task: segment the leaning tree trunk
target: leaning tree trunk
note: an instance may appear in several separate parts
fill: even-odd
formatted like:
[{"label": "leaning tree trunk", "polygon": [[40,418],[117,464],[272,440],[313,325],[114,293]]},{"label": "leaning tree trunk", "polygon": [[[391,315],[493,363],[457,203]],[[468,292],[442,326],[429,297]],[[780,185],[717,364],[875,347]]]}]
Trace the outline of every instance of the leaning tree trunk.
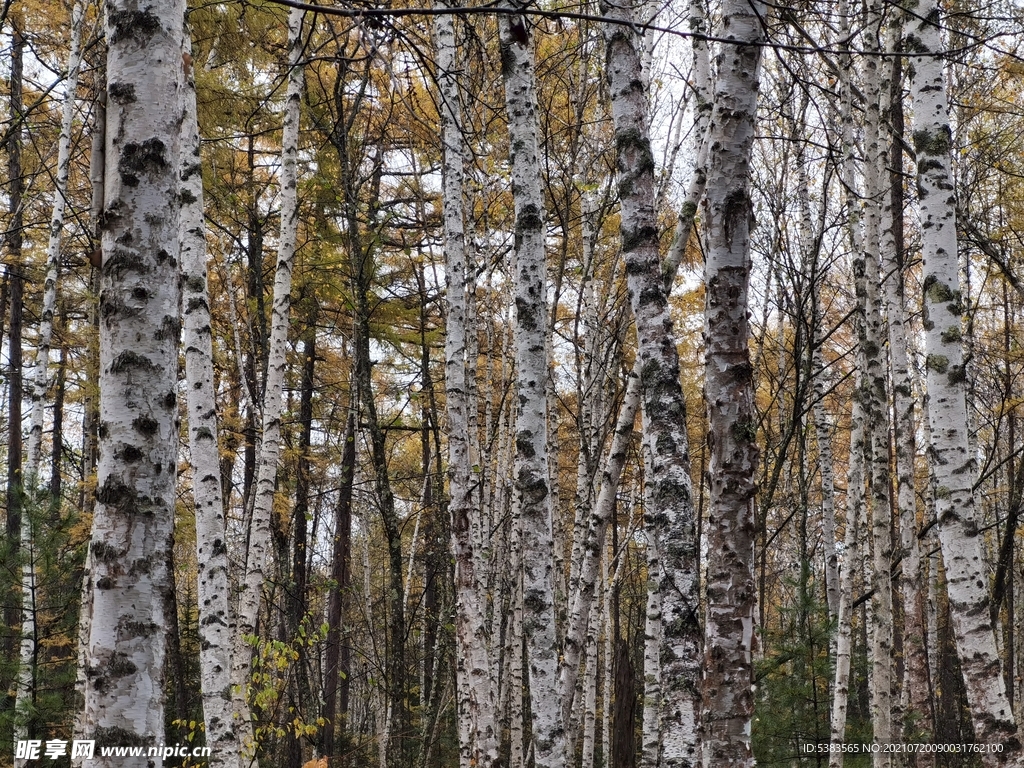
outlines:
[{"label": "leaning tree trunk", "polygon": [[560,768],[564,763],[564,734],[557,697],[558,655],[553,588],[554,542],[549,494],[546,397],[547,366],[546,345],[547,326],[544,206],[540,181],[541,171],[534,55],[527,17],[502,15],[499,21],[499,36],[509,133],[515,216],[515,353],[518,399],[516,426],[514,483],[522,546],[523,621],[529,676],[534,761],[537,768]]},{"label": "leaning tree trunk", "polygon": [[[180,226],[183,323],[188,432],[196,531],[196,554],[199,571],[197,587],[200,674],[206,741],[211,749],[210,762],[214,768],[240,766],[240,743],[253,737],[248,721],[235,722],[231,690],[231,646],[235,627],[230,604],[228,555],[226,545],[225,509],[221,479],[213,363],[211,314],[208,291],[203,186],[194,79],[188,70],[183,95]],[[184,40],[185,61],[191,61],[191,40],[188,34]]]},{"label": "leaning tree trunk", "polygon": [[238,604],[237,625],[233,661],[233,677],[236,716],[243,723],[249,722],[249,708],[246,698],[252,651],[246,643],[256,633],[265,575],[271,553],[271,520],[281,448],[281,430],[282,400],[287,357],[288,335],[291,300],[290,296],[296,244],[298,216],[297,185],[297,163],[300,111],[304,74],[301,62],[303,11],[294,8],[289,15],[288,26],[289,61],[281,157],[281,225],[274,288],[268,365],[263,402],[263,430],[243,585]]},{"label": "leaning tree trunk", "polygon": [[453,16],[445,14],[434,19],[443,149],[443,200],[447,317],[445,341],[445,381],[449,460],[448,469],[452,546],[455,557],[455,631],[458,725],[460,766],[489,768],[499,759],[495,721],[495,692],[491,684],[492,652],[485,614],[486,597],[478,570],[481,559],[477,542],[481,541],[482,514],[476,502],[478,483],[474,481],[469,410],[473,406],[467,375],[467,333],[476,333],[467,326],[467,266],[464,225],[464,145],[461,102],[457,72],[457,46]]},{"label": "leaning tree trunk", "polygon": [[[660,740],[663,766],[691,766],[696,761],[698,688],[699,684],[698,557],[693,510],[685,403],[680,382],[678,357],[660,261],[655,202],[654,164],[649,132],[649,108],[642,66],[642,39],[633,28],[631,10],[602,1],[601,14],[621,22],[604,26],[621,214],[621,242],[631,305],[637,330],[644,445],[649,463],[645,493],[645,530],[658,562],[649,561],[649,567],[659,577],[649,588],[658,593],[651,610],[660,607],[661,625],[658,656],[662,686],[652,665],[644,664],[649,684],[659,688],[658,701],[647,701],[647,706],[657,708],[644,719],[649,728],[644,740]],[[660,722],[660,739],[652,731]]]},{"label": "leaning tree trunk", "polygon": [[951,130],[947,108],[939,9],[935,0],[923,0],[909,20],[904,49],[915,54],[911,85],[914,110],[914,132],[922,239],[926,376],[931,434],[930,445],[940,543],[945,567],[950,612],[977,743],[1005,745],[1002,752],[982,754],[984,765],[1016,764],[1020,760],[1021,744],[1003,680],[994,631],[989,618],[987,578],[978,514],[973,489],[976,474],[975,457],[969,449],[965,392],[966,370],[961,341],[963,304],[959,283],[954,191],[950,168]]},{"label": "leaning tree trunk", "polygon": [[171,587],[166,556],[173,544],[178,426],[177,390],[179,307],[178,233],[181,60],[184,1],[140,8],[136,3],[113,0],[106,5],[108,105],[100,303],[100,456],[91,545],[92,624],[86,653],[85,739],[95,739],[98,766],[160,766],[162,758],[101,757],[100,746],[156,745],[164,741],[165,594]]},{"label": "leaning tree trunk", "polygon": [[749,226],[752,206],[748,190],[750,157],[753,139],[765,4],[746,0],[726,0],[722,9],[721,33],[726,39],[719,54],[718,77],[709,131],[708,179],[705,207],[708,248],[705,267],[706,305],[706,359],[705,388],[709,420],[709,550],[715,554],[708,564],[704,697],[703,765],[753,766],[750,731],[753,710],[754,578],[754,477],[757,467],[756,423],[752,400],[752,370],[748,349]]}]

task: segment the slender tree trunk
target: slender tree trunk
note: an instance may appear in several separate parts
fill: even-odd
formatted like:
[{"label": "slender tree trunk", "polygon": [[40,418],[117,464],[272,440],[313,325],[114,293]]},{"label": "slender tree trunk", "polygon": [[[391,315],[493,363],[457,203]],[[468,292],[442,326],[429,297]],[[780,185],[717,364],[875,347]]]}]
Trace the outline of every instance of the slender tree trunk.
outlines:
[{"label": "slender tree trunk", "polygon": [[[208,290],[203,185],[194,78],[187,68],[183,99],[184,107],[181,138],[181,212],[180,227],[183,324],[188,433],[196,532],[196,560],[199,570],[196,595],[199,614],[199,660],[206,742],[211,748],[211,768],[241,766],[241,743],[253,739],[248,720],[234,721],[231,684],[233,634],[236,628],[231,611],[225,509],[220,472],[219,435],[214,377],[211,314]],[[187,33],[184,40],[185,61],[191,61],[191,38]]]},{"label": "slender tree trunk", "polygon": [[[26,488],[23,459],[22,415],[23,387],[23,345],[24,281],[23,230],[24,224],[23,197],[25,186],[22,163],[23,67],[25,40],[20,19],[12,19],[12,43],[10,85],[10,115],[13,126],[7,144],[10,225],[6,234],[10,282],[10,321],[8,327],[8,414],[6,508],[7,562],[20,566],[14,573],[20,572],[20,600],[17,583],[8,585],[11,591],[5,599],[4,620],[9,635],[4,642],[6,659],[19,659],[13,697],[6,686],[4,709],[16,707],[14,741],[26,739],[29,731],[30,707],[34,700],[35,606],[35,575],[31,509],[25,506]],[[30,481],[34,487],[34,476],[29,475]],[[19,768],[25,761],[17,760]]]},{"label": "slender tree trunk", "polygon": [[843,755],[840,748],[844,740],[847,721],[853,634],[852,625],[854,579],[860,560],[859,511],[864,502],[865,442],[863,413],[859,400],[855,399],[852,404],[850,458],[847,479],[847,505],[842,568],[840,573],[838,622],[835,657],[835,674],[831,712],[831,726],[830,745],[836,745],[835,751],[830,751],[829,768],[843,768]]},{"label": "slender tree trunk", "polygon": [[990,621],[981,534],[974,494],[975,456],[969,447],[965,389],[966,373],[962,347],[962,296],[959,284],[953,186],[950,170],[951,130],[947,108],[939,9],[935,0],[925,0],[908,21],[905,49],[916,54],[910,83],[914,107],[914,144],[917,155],[919,209],[922,223],[925,352],[936,510],[953,628],[978,744],[1004,744],[1003,752],[982,755],[985,766],[1015,764],[1020,760],[1021,744],[1002,676],[993,627]]},{"label": "slender tree trunk", "polygon": [[483,517],[476,500],[479,482],[473,472],[470,408],[478,407],[470,398],[468,357],[477,353],[468,347],[467,336],[477,331],[468,324],[467,286],[468,276],[464,223],[464,145],[456,34],[453,16],[441,15],[434,19],[434,33],[437,56],[443,150],[443,203],[447,310],[445,344],[445,380],[448,452],[448,488],[452,546],[455,559],[455,650],[458,699],[457,703],[460,765],[490,768],[498,759],[495,692],[491,684],[492,647],[485,619],[485,602],[479,570],[482,564],[478,544],[482,539]]},{"label": "slender tree trunk", "polygon": [[[662,613],[662,635],[659,653],[662,680],[670,682],[661,689],[657,715],[652,713],[647,722],[661,721],[661,749],[665,766],[691,766],[697,757],[697,718],[699,677],[698,558],[692,501],[685,403],[680,382],[678,359],[659,256],[658,231],[655,215],[654,165],[649,132],[649,109],[642,68],[642,40],[629,24],[606,24],[604,28],[621,212],[621,245],[625,264],[629,295],[637,330],[645,446],[651,464],[645,488],[645,528],[659,561],[647,564],[660,578],[648,587],[657,591]],[[619,21],[634,22],[630,10],[602,2],[601,13]],[[654,683],[657,674],[645,668],[646,684]]]},{"label": "slender tree trunk", "polygon": [[748,188],[765,5],[744,0],[726,0],[722,10],[722,30],[731,41],[722,45],[708,140],[711,144],[705,205],[708,247],[705,266],[706,303],[705,326],[706,352],[705,392],[708,404],[710,501],[709,550],[717,554],[709,562],[707,580],[708,605],[706,626],[703,755],[704,765],[754,765],[749,735],[754,702],[752,688],[755,606],[753,546],[754,538],[754,477],[757,467],[756,423],[752,403],[752,371],[748,349],[749,220],[752,213]]},{"label": "slender tree trunk", "polygon": [[[908,323],[904,282],[905,246],[903,231],[903,151],[898,140],[902,138],[903,120],[901,59],[893,58],[889,123],[897,140],[892,141],[888,167],[890,196],[884,215],[882,231],[883,283],[888,328],[889,358],[892,378],[897,496],[901,555],[900,578],[904,623],[902,637],[904,665],[903,691],[903,740],[916,743],[929,742],[933,738],[925,637],[925,587],[922,581],[921,547],[918,536],[915,478],[916,433],[915,400],[909,360]],[[914,765],[923,768],[935,765],[935,753],[922,752],[914,755]],[[887,39],[898,38],[891,24],[886,32]]]},{"label": "slender tree trunk", "polygon": [[271,523],[281,445],[281,418],[291,301],[290,297],[298,223],[297,164],[300,107],[304,78],[302,51],[303,11],[293,8],[288,19],[289,61],[281,158],[281,229],[278,248],[266,382],[263,398],[263,427],[244,579],[238,604],[236,642],[234,647],[232,683],[235,687],[235,710],[240,722],[247,723],[250,718],[246,692],[249,681],[252,650],[247,643],[257,632],[257,624],[267,567],[271,556]]},{"label": "slender tree trunk", "polygon": [[328,631],[325,663],[324,706],[327,722],[324,727],[323,753],[330,761],[338,756],[338,742],[344,739],[347,728],[349,679],[350,672],[349,651],[342,624],[345,602],[350,582],[351,564],[351,514],[355,459],[355,412],[350,409],[345,429],[341,465],[341,471],[335,517],[335,526],[332,559],[332,585],[328,606]]},{"label": "slender tree trunk", "polygon": [[[871,594],[869,634],[871,639],[871,714],[874,743],[884,745],[893,740],[892,712],[893,708],[893,615],[891,569],[892,539],[892,511],[890,502],[889,417],[887,377],[881,303],[879,299],[882,215],[889,196],[888,177],[883,175],[889,158],[889,136],[884,124],[891,82],[890,60],[880,56],[881,4],[872,1],[866,10],[864,73],[865,107],[864,215],[862,245],[854,259],[858,309],[864,315],[859,327],[859,361],[863,361],[862,398],[869,451],[869,524],[871,528]],[[890,768],[893,753],[881,751],[872,754],[874,768]]]},{"label": "slender tree trunk", "polygon": [[178,424],[177,392],[179,313],[178,223],[183,19],[183,1],[140,11],[136,6],[113,0],[106,7],[108,96],[115,108],[108,110],[100,304],[100,456],[90,555],[93,613],[86,656],[85,737],[96,741],[96,764],[102,767],[162,765],[162,758],[101,757],[99,747],[160,744],[163,740],[166,593],[171,586],[166,559],[173,542]]},{"label": "slender tree trunk", "polygon": [[549,490],[546,399],[547,364],[546,349],[547,326],[544,206],[541,188],[534,55],[528,17],[503,15],[499,19],[499,37],[508,121],[515,214],[515,352],[518,401],[516,424],[514,483],[518,519],[522,533],[523,623],[529,671],[533,755],[536,768],[561,768],[564,764],[564,732],[557,695],[558,655],[553,588],[554,543]]},{"label": "slender tree trunk", "polygon": [[63,224],[67,203],[66,198],[71,156],[70,149],[78,80],[82,59],[80,44],[83,24],[84,2],[76,0],[72,9],[70,51],[68,61],[68,74],[64,84],[65,91],[63,100],[61,129],[58,139],[58,155],[46,257],[46,273],[35,362],[32,371],[29,395],[31,406],[31,425],[28,437],[25,475],[31,485],[35,487],[41,462],[44,419],[44,404],[49,383],[48,370],[57,292]]}]

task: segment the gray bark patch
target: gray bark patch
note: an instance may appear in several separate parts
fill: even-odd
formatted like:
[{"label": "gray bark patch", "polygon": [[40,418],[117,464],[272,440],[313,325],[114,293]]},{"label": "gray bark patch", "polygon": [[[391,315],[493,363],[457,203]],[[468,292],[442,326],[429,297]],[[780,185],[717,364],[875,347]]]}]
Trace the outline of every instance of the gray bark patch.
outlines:
[{"label": "gray bark patch", "polygon": [[157,173],[163,171],[169,166],[165,157],[166,147],[163,142],[156,138],[150,138],[140,144],[134,143],[126,144],[119,159],[118,168],[122,181],[126,186],[133,187],[137,186],[140,180],[139,175],[147,173]]},{"label": "gray bark patch", "polygon": [[158,31],[161,26],[159,16],[147,11],[123,11],[113,13],[108,15],[108,22],[114,31],[109,42],[112,45],[128,38],[133,38],[141,44]]}]

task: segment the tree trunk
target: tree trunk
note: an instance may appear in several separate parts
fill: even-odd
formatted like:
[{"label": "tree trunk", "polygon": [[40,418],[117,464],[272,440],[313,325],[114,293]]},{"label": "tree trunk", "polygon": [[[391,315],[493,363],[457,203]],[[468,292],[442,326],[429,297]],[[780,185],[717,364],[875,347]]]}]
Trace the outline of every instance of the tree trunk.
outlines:
[{"label": "tree trunk", "polygon": [[708,245],[705,267],[706,303],[705,339],[706,343],[705,393],[708,404],[710,501],[709,550],[717,554],[708,564],[705,665],[703,755],[704,765],[753,766],[750,738],[753,698],[752,690],[755,592],[753,568],[754,517],[753,502],[757,464],[756,424],[752,404],[752,371],[748,349],[749,222],[752,213],[748,186],[765,5],[738,0],[726,0],[722,10],[722,27],[730,42],[723,43],[709,131],[708,181],[704,206]]},{"label": "tree trunk", "polygon": [[547,329],[544,206],[541,188],[534,56],[528,17],[503,15],[499,19],[499,37],[508,124],[515,214],[515,353],[518,400],[516,424],[514,482],[518,520],[522,533],[523,621],[529,676],[533,751],[536,768],[561,768],[564,764],[564,733],[557,696],[558,656],[553,588],[553,531],[549,492],[546,396],[547,367],[546,346]]},{"label": "tree trunk", "polygon": [[90,554],[93,614],[86,656],[85,738],[96,740],[96,762],[100,767],[162,765],[162,758],[101,757],[101,747],[163,744],[166,595],[170,585],[166,556],[173,542],[178,424],[177,394],[179,307],[178,230],[181,97],[184,2],[173,2],[154,10],[139,11],[134,5],[114,0],[106,5],[108,95],[113,107],[107,113],[100,306],[100,458]]},{"label": "tree trunk", "polygon": [[962,297],[959,285],[955,207],[950,166],[951,130],[947,108],[939,9],[934,0],[924,0],[908,23],[905,49],[916,54],[910,83],[914,107],[914,131],[922,241],[926,369],[936,510],[952,620],[977,743],[1005,745],[1002,753],[986,753],[981,757],[985,766],[1013,764],[1020,760],[1021,744],[1001,673],[1001,665],[988,612],[988,597],[981,534],[974,494],[975,455],[969,448],[965,388],[966,371],[962,348]]},{"label": "tree trunk", "polygon": [[[649,107],[642,69],[642,40],[633,29],[630,10],[602,2],[601,13],[628,24],[605,24],[604,31],[616,153],[621,222],[621,242],[630,301],[636,326],[641,385],[644,443],[650,463],[645,490],[645,529],[658,559],[653,570],[660,578],[648,588],[658,590],[662,616],[662,636],[658,653],[662,679],[671,683],[662,688],[659,709],[647,722],[661,721],[661,747],[665,766],[691,766],[696,761],[699,651],[698,586],[699,568],[692,500],[685,403],[680,382],[678,357],[660,261],[655,204],[654,164],[649,133]],[[656,673],[645,668],[645,678],[655,679]]]},{"label": "tree trunk", "polygon": [[[866,10],[864,73],[865,110],[864,213],[864,233],[854,263],[858,309],[864,315],[858,333],[860,352],[858,362],[863,362],[861,397],[869,446],[869,511],[871,566],[871,594],[869,634],[871,639],[871,715],[874,744],[885,745],[893,740],[893,672],[891,659],[893,648],[893,614],[891,573],[892,535],[892,511],[890,502],[889,419],[887,375],[880,298],[881,223],[889,192],[888,178],[884,175],[890,152],[889,134],[884,124],[891,83],[891,61],[879,55],[882,15],[880,3],[871,2]],[[874,768],[889,768],[892,763],[892,753],[880,751],[872,754]]]},{"label": "tree trunk", "polygon": [[355,460],[355,413],[350,408],[343,440],[338,497],[336,505],[331,574],[332,584],[328,605],[328,632],[325,658],[324,707],[326,722],[323,733],[323,754],[330,761],[339,756],[339,741],[343,741],[347,727],[350,666],[350,654],[342,621],[351,572],[351,513]]},{"label": "tree trunk", "polygon": [[[196,595],[199,614],[199,660],[206,742],[211,747],[211,768],[240,767],[241,743],[253,739],[248,719],[235,722],[231,686],[233,633],[236,629],[231,610],[225,508],[221,479],[210,304],[208,289],[203,185],[194,78],[187,69],[183,100],[184,106],[181,141],[181,214],[180,227],[183,323],[188,433],[196,532],[196,559],[199,570]],[[191,60],[191,38],[187,34],[184,39],[185,60]]]},{"label": "tree trunk", "polygon": [[464,222],[464,144],[455,29],[453,16],[440,15],[434,21],[443,152],[443,206],[447,310],[445,344],[445,381],[448,451],[448,489],[455,585],[455,641],[457,708],[460,766],[490,768],[498,761],[495,692],[491,684],[493,653],[485,619],[486,600],[480,570],[483,563],[477,543],[482,541],[483,516],[477,502],[479,480],[473,473],[470,409],[478,407],[471,399],[469,356],[477,354],[467,346],[467,337],[477,331],[468,325],[467,268]]},{"label": "tree trunk", "polygon": [[[25,39],[19,18],[12,22],[12,44],[10,86],[10,114],[13,128],[7,141],[9,204],[10,219],[7,234],[10,283],[10,322],[8,328],[8,421],[6,502],[7,562],[21,567],[11,571],[20,574],[20,590],[12,584],[10,596],[5,600],[4,620],[9,636],[5,643],[7,659],[18,658],[14,696],[10,696],[10,686],[6,688],[4,709],[15,707],[15,742],[28,737],[34,694],[36,632],[35,613],[35,572],[31,506],[26,504],[26,476],[34,489],[34,474],[25,474],[23,463],[22,404],[24,394],[23,373],[24,258],[23,253],[24,202],[23,197],[25,186],[21,156],[23,127],[19,124],[25,117],[23,106],[23,59]],[[16,763],[20,767],[25,763],[17,758]]]},{"label": "tree trunk", "polygon": [[257,624],[267,567],[271,556],[271,525],[277,473],[281,450],[281,429],[282,399],[287,353],[291,301],[290,297],[298,223],[297,170],[300,107],[304,78],[302,51],[303,11],[293,8],[288,18],[288,39],[289,61],[281,158],[281,226],[275,276],[269,357],[263,399],[263,427],[244,579],[238,605],[236,638],[234,649],[232,683],[235,687],[235,710],[240,722],[249,722],[249,707],[245,699],[251,664],[252,649],[247,643],[257,632]]}]

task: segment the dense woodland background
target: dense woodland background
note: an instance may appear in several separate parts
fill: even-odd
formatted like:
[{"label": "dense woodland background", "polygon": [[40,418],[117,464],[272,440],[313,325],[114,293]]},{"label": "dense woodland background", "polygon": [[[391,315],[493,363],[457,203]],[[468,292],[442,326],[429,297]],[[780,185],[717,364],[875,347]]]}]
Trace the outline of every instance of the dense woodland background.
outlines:
[{"label": "dense woodland background", "polygon": [[[451,15],[455,70],[442,68],[436,16],[307,14],[290,60],[288,8],[258,1],[193,4],[186,17],[192,43],[181,68],[195,83],[201,154],[217,438],[233,596],[244,592],[272,352],[274,288],[282,226],[282,132],[290,71],[299,100],[296,241],[281,391],[280,443],[256,628],[240,644],[252,657],[247,695],[259,763],[293,768],[326,754],[333,764],[430,768],[460,764],[458,713],[470,694],[457,681],[458,649],[446,389],[446,285],[441,94],[455,82],[464,166],[466,427],[458,436],[472,473],[475,582],[483,602],[476,640],[492,659],[497,750],[507,765],[531,761],[529,651],[524,639],[520,508],[513,491],[517,414],[515,214],[498,16],[486,12]],[[845,742],[866,743],[884,726],[891,741],[970,743],[975,736],[951,623],[929,457],[921,247],[909,74],[923,59],[901,56],[906,10],[886,2],[852,6],[836,1],[767,7],[751,177],[749,344],[758,464],[753,508],[755,613],[753,750],[760,765],[828,765],[828,753],[804,754],[800,747],[832,739],[839,589],[847,589],[851,646]],[[97,6],[16,0],[0,7],[3,172],[0,454],[7,470],[0,604],[0,764],[11,764],[15,734],[70,739],[80,705],[79,617],[97,483],[99,247],[89,160],[105,87],[105,48]],[[620,237],[619,179],[606,72],[605,8],[544,2],[536,15],[502,17],[506,35],[527,37],[536,57],[537,167],[544,209],[546,378],[538,390],[547,412],[547,506],[552,516],[554,637],[563,643],[580,578],[583,542],[638,351]],[[1022,352],[1024,241],[1024,13],[1016,3],[947,2],[941,14],[957,224],[966,400],[986,604],[974,608],[994,628],[1005,691],[1019,717],[1024,696],[1024,558],[1017,539],[1024,494]],[[684,242],[672,242],[694,178],[704,173],[703,140],[722,9],[695,1],[633,7],[648,93],[661,252],[681,260],[669,298],[686,412],[694,511],[702,568],[722,554],[710,544],[705,350],[704,214]],[[569,718],[567,755],[586,767],[657,765],[658,691],[644,658],[651,606],[640,417],[625,431],[625,460],[606,534],[599,542],[594,606],[576,657],[579,686]],[[165,631],[166,742],[204,741],[201,638],[196,516],[184,377],[177,390],[183,419]],[[47,275],[64,103],[70,116],[66,204],[55,274]],[[879,358],[881,410],[866,411],[860,368],[866,346]],[[891,215],[887,254],[864,246],[860,229],[882,207]],[[30,675],[23,660],[25,563],[32,570]],[[872,680],[890,679],[890,725],[872,708]],[[889,324],[904,330],[906,379],[895,362]],[[73,27],[80,37],[81,70],[68,80]],[[978,758],[941,754],[932,765],[975,765]],[[43,412],[40,442],[26,453],[34,415]],[[875,636],[890,626],[891,654]]]}]

